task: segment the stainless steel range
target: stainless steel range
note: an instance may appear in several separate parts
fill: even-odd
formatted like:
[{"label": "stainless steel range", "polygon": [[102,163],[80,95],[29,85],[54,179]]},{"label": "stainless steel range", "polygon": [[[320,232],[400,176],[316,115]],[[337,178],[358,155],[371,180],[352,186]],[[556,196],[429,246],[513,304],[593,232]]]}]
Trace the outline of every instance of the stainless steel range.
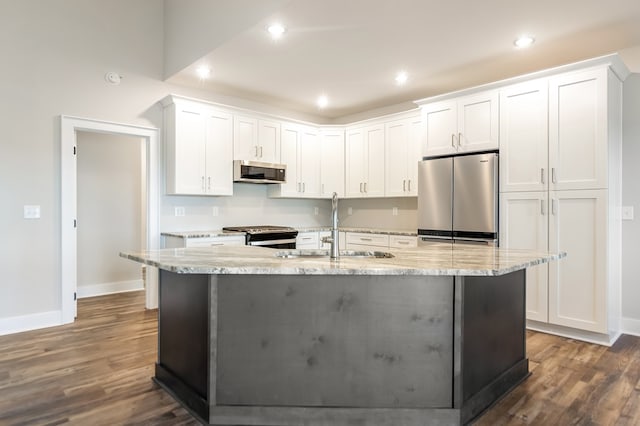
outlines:
[{"label": "stainless steel range", "polygon": [[246,235],[246,245],[274,248],[296,249],[296,238],[298,231],[294,228],[283,226],[264,225],[262,226],[236,226],[224,227],[222,230],[238,232],[244,232]]}]

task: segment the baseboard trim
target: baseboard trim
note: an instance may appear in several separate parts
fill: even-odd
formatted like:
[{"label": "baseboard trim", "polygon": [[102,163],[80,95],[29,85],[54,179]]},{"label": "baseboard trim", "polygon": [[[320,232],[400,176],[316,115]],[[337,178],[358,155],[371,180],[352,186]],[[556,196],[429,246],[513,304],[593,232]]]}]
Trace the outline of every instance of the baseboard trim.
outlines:
[{"label": "baseboard trim", "polygon": [[624,316],[621,320],[622,333],[636,336],[640,336],[640,320],[632,318],[624,318]]},{"label": "baseboard trim", "polygon": [[135,280],[116,282],[104,283],[80,286],[77,287],[77,298],[85,298],[117,293],[144,290],[144,283],[142,279]]},{"label": "baseboard trim", "polygon": [[62,325],[62,311],[51,311],[39,313],[5,318],[0,318],[0,335],[5,335],[45,328]]},{"label": "baseboard trim", "polygon": [[531,320],[527,320],[526,324],[526,328],[531,330],[559,336],[606,346],[612,346],[622,333],[612,331],[608,334],[604,334],[581,330],[571,328],[562,326],[538,322]]}]

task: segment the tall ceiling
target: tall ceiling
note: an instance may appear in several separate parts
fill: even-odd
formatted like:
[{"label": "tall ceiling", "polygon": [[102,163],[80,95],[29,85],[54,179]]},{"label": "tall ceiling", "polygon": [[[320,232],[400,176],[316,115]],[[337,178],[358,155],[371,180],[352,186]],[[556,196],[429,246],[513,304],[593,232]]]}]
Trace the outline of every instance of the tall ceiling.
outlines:
[{"label": "tall ceiling", "polygon": [[[269,0],[227,0],[189,1],[165,0],[165,14],[175,13],[176,9],[194,8],[191,12],[199,21],[193,24],[223,30],[210,37],[200,36],[198,57],[184,59],[166,79],[177,84],[193,86],[307,113],[330,120],[386,106],[423,98],[598,56],[640,45],[640,0],[446,0]],[[274,42],[265,29],[271,22],[280,22],[288,29],[283,37]],[[527,49],[516,49],[513,40],[523,32],[535,36],[535,44]],[[406,85],[398,86],[393,79],[399,70],[405,70],[409,77]],[[204,81],[195,72],[202,65],[212,68],[212,75]],[[329,98],[329,105],[321,110],[315,103],[321,93]],[[174,4],[173,11],[166,4]]]}]

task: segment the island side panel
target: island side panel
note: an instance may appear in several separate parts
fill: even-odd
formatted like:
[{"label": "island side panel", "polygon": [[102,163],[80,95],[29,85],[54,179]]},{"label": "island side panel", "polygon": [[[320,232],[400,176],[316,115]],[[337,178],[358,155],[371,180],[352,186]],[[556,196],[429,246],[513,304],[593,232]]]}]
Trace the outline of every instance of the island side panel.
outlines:
[{"label": "island side panel", "polygon": [[220,275],[218,279],[218,312],[217,405],[358,407],[452,408],[453,316],[453,277],[413,276],[369,276],[347,275],[336,276]]},{"label": "island side panel", "polygon": [[207,418],[209,402],[210,358],[210,302],[211,298],[209,281],[211,276],[207,274],[178,274],[160,269],[158,325],[158,361],[156,365],[156,380],[202,418]]},{"label": "island side panel", "polygon": [[462,418],[464,422],[469,421],[528,375],[528,361],[526,357],[525,314],[526,275],[524,269],[500,276],[491,276],[457,277],[456,290],[460,296],[457,307],[460,311],[457,316],[460,323],[459,331],[461,374],[456,381],[457,386],[456,405],[464,407]]}]

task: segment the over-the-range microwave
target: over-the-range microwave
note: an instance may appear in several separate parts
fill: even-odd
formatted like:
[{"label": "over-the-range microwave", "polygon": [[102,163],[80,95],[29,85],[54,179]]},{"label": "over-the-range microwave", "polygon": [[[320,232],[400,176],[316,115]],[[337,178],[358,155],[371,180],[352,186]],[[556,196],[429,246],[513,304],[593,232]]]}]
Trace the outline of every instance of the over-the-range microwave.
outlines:
[{"label": "over-the-range microwave", "polygon": [[287,165],[244,160],[234,160],[234,182],[264,183],[271,184],[286,183],[286,166]]}]

